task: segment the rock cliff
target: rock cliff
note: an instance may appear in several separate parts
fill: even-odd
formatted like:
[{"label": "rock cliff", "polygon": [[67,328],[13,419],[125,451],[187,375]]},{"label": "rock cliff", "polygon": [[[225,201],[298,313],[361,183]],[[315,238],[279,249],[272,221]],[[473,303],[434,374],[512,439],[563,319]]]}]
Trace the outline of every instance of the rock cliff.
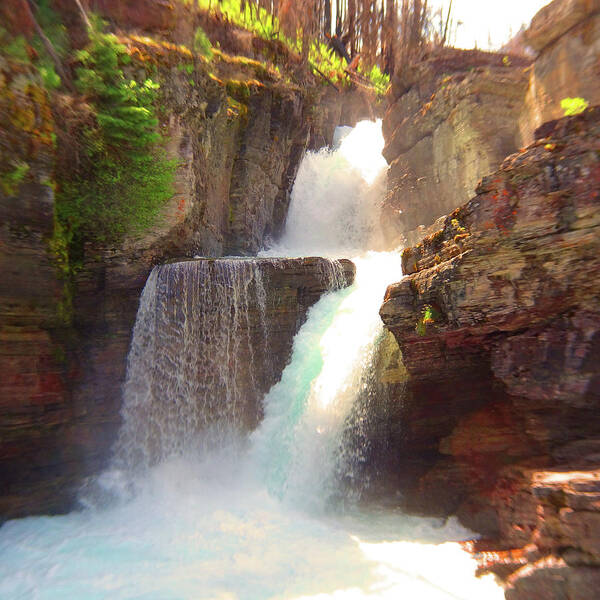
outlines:
[{"label": "rock cliff", "polygon": [[[412,510],[437,515],[458,514],[465,524],[489,538],[477,546],[487,567],[509,580],[508,598],[592,598],[600,579],[598,550],[594,544],[597,508],[600,427],[596,417],[600,401],[600,297],[599,293],[600,111],[595,107],[579,116],[548,123],[537,131],[537,140],[525,150],[508,157],[496,172],[480,181],[474,198],[448,216],[439,231],[403,253],[404,280],[389,287],[380,315],[398,341],[408,376],[408,390],[399,409],[403,443],[395,445],[396,468],[406,476],[402,482],[405,504]],[[491,549],[507,551],[493,555]]]},{"label": "rock cliff", "polygon": [[600,104],[600,6],[596,0],[553,0],[536,15],[524,36],[525,42],[536,53],[533,61],[519,56],[442,48],[425,56],[421,63],[396,75],[389,93],[389,107],[384,118],[385,156],[390,164],[387,195],[384,204],[383,221],[388,241],[396,245],[414,245],[422,239],[436,220],[466,202],[473,194],[478,181],[499,166],[507,155],[532,142],[534,130],[546,122],[563,116],[562,99],[581,97],[591,105]]},{"label": "rock cliff", "polygon": [[[0,340],[1,379],[0,393],[0,518],[69,510],[82,479],[105,465],[118,425],[126,358],[141,290],[153,265],[171,258],[253,253],[283,225],[296,170],[306,148],[328,143],[338,123],[370,115],[371,106],[362,93],[338,92],[316,81],[301,88],[253,58],[216,50],[211,64],[178,43],[193,34],[196,19],[172,19],[170,3],[147,1],[148,11],[133,12],[116,2],[97,2],[94,7],[119,27],[119,38],[131,58],[128,75],[151,65],[160,87],[161,127],[169,141],[168,154],[178,162],[174,195],[151,230],[110,246],[87,243],[75,263],[56,221],[54,204],[58,172],[78,163],[77,146],[70,142],[89,122],[85,99],[55,93],[51,100],[36,71],[25,63],[0,55]],[[271,276],[273,300],[281,303],[271,316],[277,323],[278,369],[284,366],[292,337],[308,308],[325,289],[314,282],[320,262],[307,259]],[[53,2],[67,23],[75,44],[82,24],[74,3]],[[31,35],[31,23],[17,18],[5,21],[26,36]],[[4,3],[3,14],[19,15],[18,6]],[[139,33],[160,32],[154,39]],[[183,33],[173,27],[186,22]]]},{"label": "rock cliff", "polygon": [[529,28],[525,33],[525,42],[537,52],[537,56],[531,68],[529,86],[526,96],[524,110],[520,120],[521,137],[527,143],[532,140],[534,130],[546,122],[563,116],[561,100],[571,97],[581,97],[591,105],[600,104],[600,87],[597,83],[600,79],[600,3],[596,0],[554,0],[542,9],[533,19]]},{"label": "rock cliff", "polygon": [[390,165],[388,176],[388,192],[384,203],[382,217],[388,242],[397,245],[418,240],[420,224],[426,227],[464,202],[471,196],[479,179],[498,166],[505,156],[520,147],[518,120],[527,89],[526,59],[514,56],[507,57],[497,54],[446,48],[434,52],[417,65],[396,76],[390,92],[390,105],[382,122],[386,144],[383,154]]}]

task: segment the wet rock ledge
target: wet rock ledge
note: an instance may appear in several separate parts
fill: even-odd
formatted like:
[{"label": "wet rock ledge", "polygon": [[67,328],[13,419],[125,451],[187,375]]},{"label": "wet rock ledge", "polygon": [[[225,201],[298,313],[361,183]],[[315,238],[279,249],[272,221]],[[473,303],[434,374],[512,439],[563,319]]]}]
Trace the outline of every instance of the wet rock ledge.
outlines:
[{"label": "wet rock ledge", "polygon": [[416,512],[439,515],[458,514],[465,524],[486,536],[474,549],[486,551],[484,568],[500,574],[509,583],[508,599],[594,598],[600,581],[600,514],[598,506],[600,458],[600,145],[600,110],[597,106],[580,115],[551,122],[536,130],[536,141],[526,149],[507,158],[497,172],[481,181],[474,198],[444,219],[443,228],[403,254],[405,279],[389,287],[381,311],[382,320],[398,341],[409,377],[408,391],[398,415],[403,429],[402,441],[394,450],[406,507]]}]

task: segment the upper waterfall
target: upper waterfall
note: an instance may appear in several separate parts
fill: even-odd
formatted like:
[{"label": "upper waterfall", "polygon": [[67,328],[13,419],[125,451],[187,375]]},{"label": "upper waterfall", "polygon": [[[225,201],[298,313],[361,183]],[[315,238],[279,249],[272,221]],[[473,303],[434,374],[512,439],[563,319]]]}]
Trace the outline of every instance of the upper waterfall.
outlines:
[{"label": "upper waterfall", "polygon": [[350,258],[368,250],[379,250],[383,246],[380,221],[380,208],[385,192],[385,172],[388,165],[381,155],[384,143],[380,120],[374,122],[364,121],[338,138],[339,144],[333,149],[326,148],[306,154],[300,166],[294,186],[283,236],[263,254],[275,256],[299,256],[314,255]]}]

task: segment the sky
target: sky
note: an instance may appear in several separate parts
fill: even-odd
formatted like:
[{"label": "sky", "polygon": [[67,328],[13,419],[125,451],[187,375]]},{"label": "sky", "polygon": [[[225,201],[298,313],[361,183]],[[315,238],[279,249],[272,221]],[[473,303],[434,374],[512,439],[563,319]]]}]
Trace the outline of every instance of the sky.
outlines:
[{"label": "sky", "polygon": [[[458,47],[473,48],[476,42],[478,48],[486,50],[490,48],[487,40],[491,37],[492,45],[491,49],[496,49],[506,43],[510,37],[511,27],[513,34],[517,32],[523,23],[529,24],[533,16],[537,13],[539,9],[548,4],[550,0],[453,0],[453,15],[456,22],[460,21],[464,23],[458,27],[456,40],[452,39],[449,41]],[[435,11],[442,6],[446,12],[449,0],[429,0],[429,4]]]}]

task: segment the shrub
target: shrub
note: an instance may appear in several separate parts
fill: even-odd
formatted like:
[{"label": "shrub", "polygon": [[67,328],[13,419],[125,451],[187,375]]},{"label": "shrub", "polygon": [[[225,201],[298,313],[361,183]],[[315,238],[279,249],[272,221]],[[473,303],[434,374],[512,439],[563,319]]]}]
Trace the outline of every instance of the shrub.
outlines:
[{"label": "shrub", "polygon": [[[218,4],[213,0],[198,0],[199,7],[204,10],[218,12],[223,15],[231,22],[250,31],[261,38],[272,40],[279,40],[292,52],[302,53],[302,40],[300,35],[295,39],[288,37],[282,32],[279,20],[266,9],[241,0],[221,0]],[[345,60],[341,58],[323,43],[317,40],[312,40],[308,54],[309,65],[314,69],[318,69],[321,74],[334,83],[343,84],[350,84],[350,80],[347,75]],[[365,72],[364,76],[369,80],[378,95],[382,95],[386,92],[389,85],[389,76],[382,73],[379,67],[375,66]]]},{"label": "shrub", "polygon": [[130,61],[126,50],[113,35],[92,32],[90,44],[76,55],[82,66],[77,69],[76,87],[87,96],[94,110],[96,123],[84,129],[81,165],[74,174],[69,173],[61,179],[57,203],[58,216],[74,242],[92,239],[104,242],[116,242],[127,234],[139,232],[151,225],[164,203],[171,197],[175,163],[167,160],[161,136],[157,131],[158,121],[154,106],[159,86],[149,78],[140,83],[126,78],[120,66]]},{"label": "shrub", "polygon": [[561,107],[563,110],[565,116],[571,116],[576,115],[581,113],[589,106],[589,102],[584,99],[580,97],[572,98],[568,97],[561,100]]},{"label": "shrub", "polygon": [[194,51],[209,59],[212,58],[212,45],[208,37],[202,28],[198,27],[196,30],[194,38],[193,47]]},{"label": "shrub", "polygon": [[10,170],[0,175],[0,188],[6,196],[15,196],[18,192],[20,185],[28,173],[30,168],[28,164],[20,160],[15,162]]}]

